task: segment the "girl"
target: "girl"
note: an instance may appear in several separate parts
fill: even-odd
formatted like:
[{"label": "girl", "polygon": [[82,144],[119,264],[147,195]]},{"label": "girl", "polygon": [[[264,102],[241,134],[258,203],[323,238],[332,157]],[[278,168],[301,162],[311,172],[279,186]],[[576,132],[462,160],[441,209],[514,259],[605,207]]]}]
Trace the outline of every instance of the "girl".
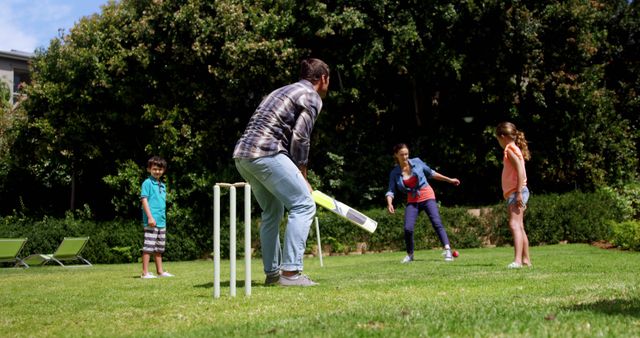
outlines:
[{"label": "girl", "polygon": [[405,264],[414,260],[414,227],[420,211],[425,211],[429,217],[433,227],[445,249],[445,261],[452,261],[453,258],[448,237],[441,220],[434,192],[426,178],[430,178],[447,182],[457,186],[461,183],[457,178],[450,178],[438,173],[430,168],[419,158],[409,158],[409,151],[406,144],[401,143],[394,147],[394,158],[397,164],[392,170],[389,177],[389,186],[386,195],[388,213],[394,214],[393,200],[396,190],[407,194],[407,205],[405,210],[404,233],[407,255],[401,262]]},{"label": "girl", "polygon": [[504,197],[507,202],[509,213],[509,227],[513,237],[514,243],[514,261],[507,266],[511,269],[517,269],[523,266],[531,266],[529,254],[529,244],[527,235],[524,228],[523,220],[527,202],[529,198],[529,191],[526,185],[527,181],[525,166],[525,160],[530,160],[530,155],[524,133],[517,130],[516,126],[509,122],[502,122],[496,127],[495,135],[500,145],[504,150],[503,155],[502,188]]}]

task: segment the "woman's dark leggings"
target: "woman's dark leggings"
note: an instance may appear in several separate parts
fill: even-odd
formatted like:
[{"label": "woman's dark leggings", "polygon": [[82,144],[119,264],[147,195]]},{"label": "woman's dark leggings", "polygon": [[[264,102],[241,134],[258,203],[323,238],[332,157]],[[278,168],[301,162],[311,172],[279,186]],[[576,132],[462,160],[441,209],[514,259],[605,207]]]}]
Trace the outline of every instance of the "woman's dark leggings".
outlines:
[{"label": "woman's dark leggings", "polygon": [[442,223],[437,204],[435,199],[430,199],[423,202],[417,203],[408,203],[405,210],[404,235],[407,254],[412,255],[414,251],[414,227],[420,212],[424,210],[427,214],[431,222],[432,226],[439,238],[443,246],[450,244],[447,234]]}]

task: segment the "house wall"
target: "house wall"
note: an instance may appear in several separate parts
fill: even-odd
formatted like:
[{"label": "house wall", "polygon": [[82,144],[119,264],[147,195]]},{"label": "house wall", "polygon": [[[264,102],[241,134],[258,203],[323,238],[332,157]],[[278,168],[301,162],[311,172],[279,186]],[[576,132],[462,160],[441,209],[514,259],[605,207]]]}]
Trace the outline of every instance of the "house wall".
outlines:
[{"label": "house wall", "polygon": [[28,64],[33,55],[29,53],[14,51],[9,52],[5,51],[0,51],[0,80],[7,84],[11,93],[11,102],[13,105],[18,83],[16,82],[21,82],[28,81],[29,75],[29,68]]}]

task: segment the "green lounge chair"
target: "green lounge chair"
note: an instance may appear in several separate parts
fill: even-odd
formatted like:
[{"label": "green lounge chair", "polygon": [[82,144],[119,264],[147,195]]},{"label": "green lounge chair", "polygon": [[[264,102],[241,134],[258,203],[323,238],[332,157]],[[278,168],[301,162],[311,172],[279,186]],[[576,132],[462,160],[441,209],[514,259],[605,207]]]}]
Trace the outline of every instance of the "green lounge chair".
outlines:
[{"label": "green lounge chair", "polygon": [[8,262],[15,263],[15,267],[22,266],[25,268],[29,268],[29,265],[22,259],[18,256],[20,252],[23,248],[27,241],[27,238],[0,238],[0,262]]},{"label": "green lounge chair", "polygon": [[79,255],[86,245],[90,237],[65,237],[57,249],[54,254],[33,254],[23,260],[30,265],[44,265],[50,262],[54,262],[64,267],[63,261],[78,261],[84,264],[78,266],[93,266],[90,262]]}]

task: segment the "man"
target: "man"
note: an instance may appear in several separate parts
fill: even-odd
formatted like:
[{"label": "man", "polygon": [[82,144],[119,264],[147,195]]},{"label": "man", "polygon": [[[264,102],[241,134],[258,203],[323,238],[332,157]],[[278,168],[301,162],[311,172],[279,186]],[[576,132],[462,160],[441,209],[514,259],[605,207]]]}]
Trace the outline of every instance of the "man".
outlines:
[{"label": "man", "polygon": [[[253,193],[262,210],[260,230],[260,236],[266,285],[279,284],[285,286],[309,286],[318,285],[307,276],[300,273],[303,271],[303,257],[310,228],[315,211],[315,204],[311,196],[312,189],[307,180],[307,166],[311,135],[315,121],[322,108],[322,100],[327,94],[329,83],[329,67],[319,59],[310,58],[301,61],[300,80],[271,92],[260,104],[251,118],[243,134],[237,143],[233,155],[237,169],[241,175],[252,187]],[[289,211],[282,253],[280,252],[279,225],[284,215],[285,208]]]}]

